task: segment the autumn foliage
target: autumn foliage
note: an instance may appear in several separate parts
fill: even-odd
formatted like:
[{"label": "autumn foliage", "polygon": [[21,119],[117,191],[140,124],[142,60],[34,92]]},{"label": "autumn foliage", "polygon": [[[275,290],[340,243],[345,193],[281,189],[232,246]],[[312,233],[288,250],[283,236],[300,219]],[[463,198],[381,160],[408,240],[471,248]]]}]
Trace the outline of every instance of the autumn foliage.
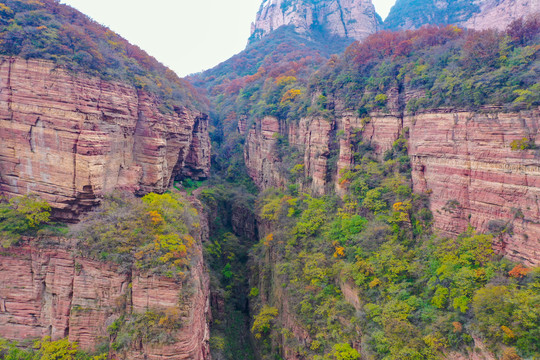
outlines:
[{"label": "autumn foliage", "polygon": [[189,269],[190,261],[195,240],[192,234],[199,227],[197,211],[187,202],[176,194],[166,194],[160,195],[151,193],[139,200],[128,196],[107,198],[97,210],[86,217],[74,230],[74,235],[80,239],[80,250],[88,256],[110,261],[121,262],[123,266],[133,266],[137,268],[173,277],[184,277]]},{"label": "autumn foliage", "polygon": [[205,101],[190,84],[137,46],[129,43],[127,40],[67,5],[62,4],[54,0],[4,0],[0,5],[0,53],[9,56],[19,56],[27,59],[36,58],[50,60],[73,71],[84,72],[107,79],[114,79],[128,82],[139,88],[156,94],[163,102],[162,111],[174,111],[174,106],[205,106]]}]

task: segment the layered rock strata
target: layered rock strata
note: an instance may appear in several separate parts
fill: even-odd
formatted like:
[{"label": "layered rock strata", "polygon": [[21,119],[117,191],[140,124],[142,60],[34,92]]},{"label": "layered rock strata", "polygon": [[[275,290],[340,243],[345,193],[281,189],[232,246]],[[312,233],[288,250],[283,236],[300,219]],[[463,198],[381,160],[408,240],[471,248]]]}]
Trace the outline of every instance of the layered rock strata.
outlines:
[{"label": "layered rock strata", "polygon": [[[78,342],[82,349],[93,350],[97,345],[111,341],[107,329],[121,314],[143,313],[149,310],[165,311],[179,307],[179,295],[183,293],[182,284],[172,279],[144,274],[137,271],[123,271],[117,266],[75,256],[65,248],[58,245],[40,249],[36,240],[27,240],[24,245],[3,250],[0,255],[0,334],[5,338],[12,340],[37,339],[50,335],[55,340],[68,337],[70,341]],[[139,346],[125,350],[118,354],[111,354],[118,358],[163,360],[209,359],[209,331],[207,321],[209,313],[209,279],[203,264],[200,240],[196,246],[195,263],[191,270],[191,278],[188,283],[192,288],[182,320],[184,325],[176,334],[174,342],[164,345],[141,342]]]},{"label": "layered rock strata", "polygon": [[303,118],[296,124],[285,124],[272,117],[265,117],[249,130],[245,148],[245,161],[250,175],[260,188],[284,186],[289,169],[283,163],[280,154],[279,138],[287,138],[290,145],[304,155],[297,162],[304,164],[304,174],[311,191],[322,194],[330,187],[342,191],[346,185],[339,182],[339,172],[352,166],[354,144],[359,133],[364,141],[371,143],[377,154],[382,155],[403,132],[407,133],[412,169],[413,188],[416,192],[429,194],[435,225],[443,234],[456,234],[465,230],[469,224],[481,231],[497,232],[505,227],[505,233],[496,236],[495,244],[499,251],[510,258],[531,265],[540,265],[540,151],[535,149],[512,150],[512,141],[524,139],[540,145],[540,110],[515,113],[492,112],[476,113],[453,111],[439,111],[411,116],[373,114],[369,121],[344,112],[330,120],[322,118]]},{"label": "layered rock strata", "polygon": [[252,26],[251,33],[251,39],[259,39],[282,26],[292,25],[298,33],[307,35],[314,30],[321,27],[330,34],[353,39],[360,40],[377,31],[380,21],[371,0],[325,0],[321,1],[305,0],[264,0]]},{"label": "layered rock strata", "polygon": [[9,197],[36,192],[56,209],[56,216],[68,220],[76,217],[82,211],[96,204],[102,195],[117,190],[140,193],[163,192],[176,177],[188,176],[194,178],[207,177],[209,170],[210,146],[207,127],[208,119],[205,114],[186,108],[176,108],[170,114],[160,111],[161,102],[155,97],[124,83],[108,81],[69,72],[48,61],[0,58],[0,136],[2,143],[0,150],[0,194]]}]

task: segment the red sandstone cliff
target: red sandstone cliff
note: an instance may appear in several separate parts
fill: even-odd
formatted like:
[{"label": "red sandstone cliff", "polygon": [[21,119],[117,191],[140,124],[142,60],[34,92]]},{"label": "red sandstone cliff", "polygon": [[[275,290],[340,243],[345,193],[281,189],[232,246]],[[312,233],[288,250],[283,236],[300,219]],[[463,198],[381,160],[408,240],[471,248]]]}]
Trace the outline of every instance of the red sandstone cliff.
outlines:
[{"label": "red sandstone cliff", "polygon": [[[163,311],[179,307],[179,296],[182,292],[182,284],[172,279],[142,274],[136,271],[122,271],[118,266],[78,257],[61,244],[40,249],[37,240],[26,240],[24,245],[4,250],[0,253],[0,334],[5,338],[14,340],[33,339],[50,336],[54,339],[69,337],[70,341],[78,342],[82,348],[92,350],[98,344],[110,341],[107,329],[122,313],[143,313],[148,310]],[[186,284],[192,287],[186,308],[182,308],[183,327],[176,333],[174,343],[165,345],[143,343],[117,355],[118,359],[209,359],[209,331],[207,321],[209,313],[209,278],[203,263],[201,246],[199,238],[190,279]]]},{"label": "red sandstone cliff", "polygon": [[[388,150],[404,128],[408,128],[409,154],[411,158],[413,185],[415,192],[429,192],[436,227],[446,234],[456,234],[465,230],[469,224],[483,231],[500,224],[513,228],[513,235],[508,234],[496,240],[496,248],[510,258],[531,265],[540,265],[540,156],[537,150],[512,150],[510,145],[512,141],[526,137],[540,144],[540,110],[515,113],[492,112],[488,113],[448,112],[443,111],[403,117],[390,115],[373,114],[370,122],[366,123],[354,115],[343,112],[332,120],[321,118],[302,118],[298,124],[286,125],[271,117],[266,117],[258,122],[248,133],[245,150],[246,163],[250,175],[261,188],[284,185],[284,169],[277,152],[278,134],[285,137],[304,154],[305,176],[312,181],[307,185],[316,193],[323,193],[328,186],[341,190],[337,181],[340,170],[349,167],[352,163],[351,139],[354,132],[361,131],[364,141],[370,141],[379,155]],[[337,154],[337,163],[332,172],[329,162],[332,146]],[[455,208],[449,210],[448,202],[453,202]],[[344,135],[336,137],[337,131]]]},{"label": "red sandstone cliff", "polygon": [[69,72],[48,61],[0,57],[0,137],[2,141],[0,148],[0,194],[8,197],[33,192],[45,199],[56,209],[56,215],[65,219],[75,217],[83,210],[95,205],[101,195],[118,189],[141,193],[164,191],[176,176],[206,177],[209,171],[210,145],[207,128],[209,120],[205,114],[186,108],[175,108],[173,113],[164,114],[160,110],[160,102],[154,96],[125,84]]}]

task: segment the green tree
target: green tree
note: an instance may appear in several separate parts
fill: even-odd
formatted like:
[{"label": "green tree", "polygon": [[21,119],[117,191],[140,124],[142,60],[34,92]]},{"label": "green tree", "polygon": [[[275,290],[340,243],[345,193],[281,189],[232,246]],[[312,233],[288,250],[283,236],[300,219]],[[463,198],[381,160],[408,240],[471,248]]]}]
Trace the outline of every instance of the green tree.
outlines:
[{"label": "green tree", "polygon": [[272,307],[265,305],[254,318],[253,327],[252,325],[251,331],[257,339],[261,339],[264,336],[268,335],[272,327],[272,323],[278,314],[278,308]]}]

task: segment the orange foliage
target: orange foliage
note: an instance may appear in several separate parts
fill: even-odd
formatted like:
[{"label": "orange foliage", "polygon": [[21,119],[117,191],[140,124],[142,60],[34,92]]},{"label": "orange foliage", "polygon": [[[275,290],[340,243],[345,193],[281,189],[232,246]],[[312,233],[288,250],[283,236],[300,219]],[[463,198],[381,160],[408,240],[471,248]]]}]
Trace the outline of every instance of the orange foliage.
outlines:
[{"label": "orange foliage", "polygon": [[345,255],[344,251],[344,247],[340,246],[336,246],[335,249],[334,255],[332,255],[336,258],[343,258]]},{"label": "orange foliage", "polygon": [[502,327],[501,325],[501,330],[504,332],[507,337],[511,339],[515,337],[515,335],[513,331],[509,328],[508,327],[503,325]]},{"label": "orange foliage", "polygon": [[154,226],[158,226],[164,223],[164,220],[160,213],[156,211],[149,211],[148,214],[150,215],[151,221]]},{"label": "orange foliage", "polygon": [[280,102],[282,104],[283,104],[289,101],[290,102],[294,101],[300,94],[301,96],[301,90],[299,89],[291,89],[284,93]]},{"label": "orange foliage", "polygon": [[509,272],[509,276],[516,278],[521,278],[525,277],[528,273],[532,271],[532,269],[528,268],[525,267],[520,264],[518,264]]},{"label": "orange foliage", "polygon": [[462,332],[463,327],[461,323],[459,322],[453,322],[452,324],[454,328],[453,332],[455,333],[459,333]]},{"label": "orange foliage", "polygon": [[269,246],[274,239],[274,235],[275,234],[271,233],[265,237],[264,244],[265,246]]}]

